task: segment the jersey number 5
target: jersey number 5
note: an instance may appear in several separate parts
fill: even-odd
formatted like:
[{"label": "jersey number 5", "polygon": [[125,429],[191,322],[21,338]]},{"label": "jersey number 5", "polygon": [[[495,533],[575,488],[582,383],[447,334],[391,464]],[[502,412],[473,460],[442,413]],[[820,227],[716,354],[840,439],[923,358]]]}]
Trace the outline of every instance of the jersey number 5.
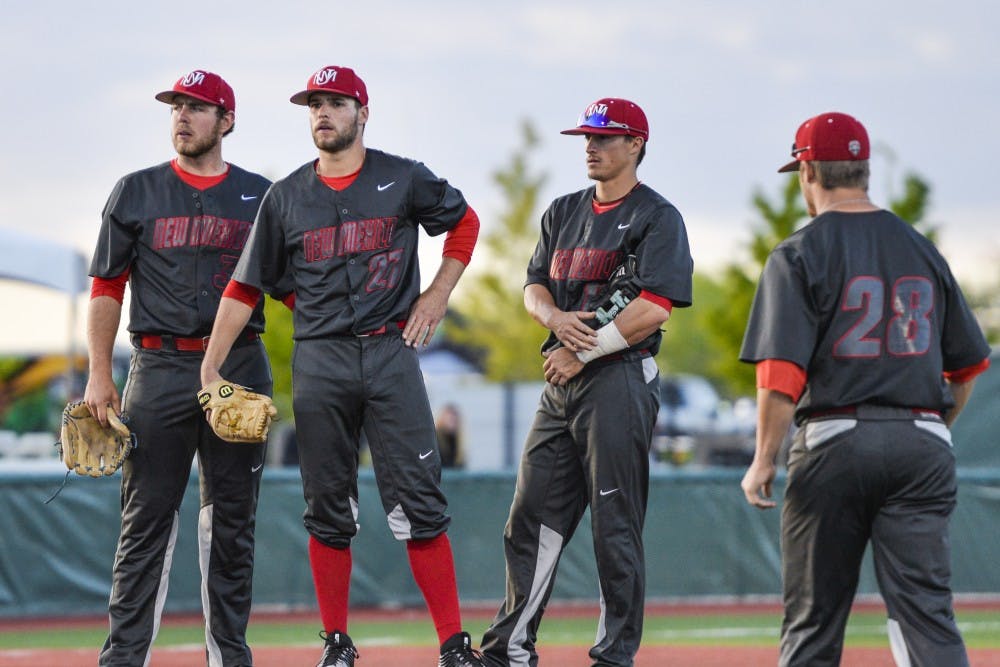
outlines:
[{"label": "jersey number 5", "polygon": [[926,354],[931,344],[931,315],[934,304],[934,291],[932,283],[925,278],[917,276],[905,276],[896,281],[889,296],[889,309],[885,308],[886,290],[882,279],[874,276],[859,276],[849,282],[842,297],[840,311],[858,312],[855,322],[833,346],[833,356],[845,358],[868,358],[882,356],[883,339],[873,334],[888,315],[884,339],[886,351],[892,356],[909,356]]}]

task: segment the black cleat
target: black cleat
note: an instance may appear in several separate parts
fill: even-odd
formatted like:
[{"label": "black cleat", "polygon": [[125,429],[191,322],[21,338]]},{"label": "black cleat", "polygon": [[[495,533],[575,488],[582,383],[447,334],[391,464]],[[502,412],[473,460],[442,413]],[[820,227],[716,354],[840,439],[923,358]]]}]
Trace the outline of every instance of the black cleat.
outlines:
[{"label": "black cleat", "polygon": [[486,667],[481,652],[472,649],[470,635],[464,631],[455,634],[442,644],[438,667]]},{"label": "black cleat", "polygon": [[324,639],[326,643],[322,656],[316,667],[354,667],[355,661],[359,655],[349,636],[343,633],[336,631],[332,633],[321,632],[320,637]]}]

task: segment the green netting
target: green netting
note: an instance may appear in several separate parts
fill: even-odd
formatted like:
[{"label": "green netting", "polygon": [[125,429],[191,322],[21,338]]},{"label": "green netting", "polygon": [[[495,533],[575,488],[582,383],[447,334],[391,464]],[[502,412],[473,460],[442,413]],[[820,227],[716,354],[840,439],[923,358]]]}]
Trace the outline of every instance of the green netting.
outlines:
[{"label": "green netting", "polygon": [[[118,477],[97,480],[74,478],[51,504],[43,504],[62,480],[58,473],[13,475],[0,480],[0,617],[105,614],[119,521]],[[649,598],[777,595],[779,591],[778,511],[761,512],[746,505],[739,487],[741,469],[657,473],[652,480],[646,529],[648,590]],[[464,603],[500,600],[504,589],[502,533],[514,486],[514,473],[481,474],[445,471],[444,482],[453,522],[449,532],[455,553],[461,597]],[[296,469],[268,469],[263,479],[258,516],[254,601],[257,606],[314,607],[315,601],[309,569],[300,480]],[[1000,533],[1000,469],[961,468],[959,504],[952,523],[953,587],[959,593],[1000,593],[1000,569],[994,565]],[[360,533],[353,544],[352,606],[419,606],[423,602],[409,572],[404,545],[391,537],[370,471],[360,479]],[[198,504],[196,478],[192,478],[182,510],[166,611],[196,611],[200,609],[196,532]],[[598,593],[588,515],[561,560],[554,598],[596,602]],[[866,566],[859,592],[876,592],[871,568]],[[779,498],[783,488],[780,478],[775,491]]]}]

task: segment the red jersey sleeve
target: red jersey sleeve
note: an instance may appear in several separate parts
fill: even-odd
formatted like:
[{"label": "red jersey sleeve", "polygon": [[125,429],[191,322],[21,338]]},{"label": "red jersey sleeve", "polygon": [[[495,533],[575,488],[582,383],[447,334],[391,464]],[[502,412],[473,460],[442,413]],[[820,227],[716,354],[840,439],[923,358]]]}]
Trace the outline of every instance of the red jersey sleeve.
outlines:
[{"label": "red jersey sleeve", "polygon": [[129,270],[114,278],[106,278],[94,277],[92,281],[91,290],[91,299],[101,296],[108,296],[116,300],[119,304],[123,303],[125,287],[127,283],[129,275]]},{"label": "red jersey sleeve", "polygon": [[668,313],[672,312],[673,305],[670,299],[653,293],[646,290],[642,290],[639,295],[639,297],[658,305],[665,309]]},{"label": "red jersey sleeve", "polygon": [[959,383],[964,383],[971,380],[989,368],[990,364],[990,360],[987,356],[979,363],[966,368],[953,371],[948,371],[943,373],[944,377],[950,382]]},{"label": "red jersey sleeve", "polygon": [[805,370],[792,362],[779,359],[766,359],[756,363],[756,384],[758,388],[767,389],[780,392],[788,396],[797,403],[805,388],[807,378]]},{"label": "red jersey sleeve", "polygon": [[457,259],[467,266],[470,262],[474,248],[478,238],[480,223],[477,215],[469,205],[464,216],[454,228],[447,232],[442,256]]},{"label": "red jersey sleeve", "polygon": [[251,308],[255,308],[261,294],[260,290],[244,283],[241,283],[235,280],[230,280],[221,296],[231,298],[243,303]]}]

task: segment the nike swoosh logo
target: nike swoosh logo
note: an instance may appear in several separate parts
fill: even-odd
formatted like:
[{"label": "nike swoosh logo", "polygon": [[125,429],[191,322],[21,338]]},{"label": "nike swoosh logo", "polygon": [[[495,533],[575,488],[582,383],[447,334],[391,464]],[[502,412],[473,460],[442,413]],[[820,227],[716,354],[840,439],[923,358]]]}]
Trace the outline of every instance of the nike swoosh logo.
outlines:
[{"label": "nike swoosh logo", "polygon": [[430,450],[425,453],[419,454],[419,460],[423,460],[429,457],[433,452],[433,450]]},{"label": "nike swoosh logo", "polygon": [[241,199],[244,201],[249,201],[259,198],[256,195],[252,196],[244,194],[241,194]]},{"label": "nike swoosh logo", "polygon": [[623,224],[618,224],[618,226],[617,226],[619,230],[623,230],[629,227],[630,225],[630,223],[622,225]]},{"label": "nike swoosh logo", "polygon": [[251,468],[251,472],[254,473],[255,473],[262,468],[263,464],[264,463],[260,464]]},{"label": "nike swoosh logo", "polygon": [[603,490],[603,489],[599,492],[601,496],[606,496],[614,493],[619,490],[617,487],[616,488],[608,490]]},{"label": "nike swoosh logo", "polygon": [[377,189],[380,193],[381,192],[391,187],[395,184],[395,180],[385,185],[377,185]]}]

